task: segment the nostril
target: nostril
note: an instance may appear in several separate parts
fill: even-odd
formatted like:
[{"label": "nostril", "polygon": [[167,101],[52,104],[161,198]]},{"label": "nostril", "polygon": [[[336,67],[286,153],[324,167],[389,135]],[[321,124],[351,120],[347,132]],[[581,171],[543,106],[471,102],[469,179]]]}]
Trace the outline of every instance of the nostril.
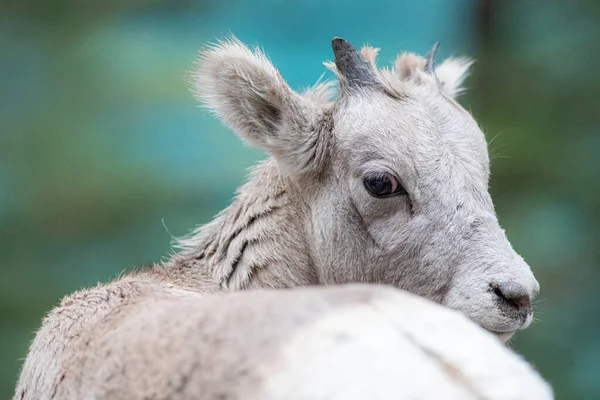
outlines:
[{"label": "nostril", "polygon": [[493,287],[494,294],[506,303],[518,310],[524,310],[528,311],[531,307],[530,298],[528,295],[508,295],[504,292],[498,287]]},{"label": "nostril", "polygon": [[498,287],[494,287],[493,290],[494,294],[499,297],[503,299],[507,299],[506,298],[502,292]]},{"label": "nostril", "polygon": [[509,299],[509,300],[514,302],[518,307],[520,309],[530,309],[530,300],[529,296],[525,295],[524,296],[520,296]]}]

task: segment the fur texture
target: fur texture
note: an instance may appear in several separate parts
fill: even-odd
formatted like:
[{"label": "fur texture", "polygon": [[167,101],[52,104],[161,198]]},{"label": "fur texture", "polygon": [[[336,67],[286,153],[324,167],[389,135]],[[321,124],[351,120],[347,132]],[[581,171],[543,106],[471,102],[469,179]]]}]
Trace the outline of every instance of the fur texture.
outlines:
[{"label": "fur texture", "polygon": [[[306,342],[299,336],[305,325],[294,318],[317,318],[311,291],[279,292],[222,297],[218,292],[354,283],[381,283],[400,288],[459,311],[504,340],[531,323],[531,301],[540,289],[527,264],[515,253],[499,225],[488,190],[489,160],[484,136],[471,116],[455,101],[471,62],[455,58],[440,64],[434,77],[424,71],[424,58],[411,54],[400,55],[393,68],[380,70],[375,64],[376,48],[361,51],[378,84],[345,92],[343,83],[335,99],[329,83],[321,83],[301,95],[292,90],[262,52],[231,38],[201,52],[193,79],[196,95],[245,141],[264,149],[272,156],[256,167],[229,207],[176,245],[181,251],[165,263],[69,296],[45,318],[25,361],[14,399],[79,398],[192,398],[212,376],[217,387],[241,376],[227,373],[228,368],[260,356],[235,343],[266,344],[259,363],[248,364],[243,371],[253,384],[240,383],[230,390],[243,390],[247,398],[292,398],[287,390],[300,382],[300,370],[315,362],[336,362],[336,348],[322,356],[330,360],[298,357],[304,347],[319,346],[321,325],[310,325]],[[404,320],[400,313],[391,319],[402,325],[382,340],[398,354],[412,354],[399,363],[406,367],[416,363],[438,375],[441,388],[463,380],[463,373],[437,367],[420,345],[397,332],[412,328],[415,335],[428,334],[408,313]],[[456,333],[439,329],[430,342],[456,339],[468,333],[469,346],[481,336],[480,355],[495,351],[510,369],[529,371],[483,332],[459,320]],[[380,198],[372,197],[363,184],[365,177],[375,173],[393,177],[409,194]],[[343,299],[350,312],[333,309],[326,316],[348,328],[362,324],[365,304]],[[439,307],[420,302],[405,294],[386,305],[433,314],[425,319],[435,325]],[[357,357],[370,357],[363,347],[377,331],[366,330],[351,337]],[[331,297],[353,298],[353,290],[333,289],[318,292],[317,304]],[[275,355],[293,360],[291,371],[273,376]],[[542,395],[527,398],[548,398],[531,371],[523,379]],[[341,388],[338,378],[320,380],[325,394]],[[463,388],[451,393],[470,393],[473,398],[523,398],[494,396]],[[504,389],[500,370],[489,369],[491,379]],[[323,394],[310,397],[308,392],[297,399],[340,398]],[[457,367],[468,369],[478,364],[472,358]],[[376,327],[394,323],[375,316]],[[417,380],[405,390],[418,390],[422,389]],[[273,338],[279,326],[284,330],[281,338]],[[279,299],[290,308],[278,308]]]},{"label": "fur texture", "polygon": [[[363,285],[265,291],[259,290],[204,296],[194,293],[137,292],[135,302],[109,297],[99,301],[110,308],[113,301],[121,302],[117,311],[96,316],[92,333],[71,328],[63,333],[70,336],[71,344],[64,348],[58,371],[39,371],[51,380],[43,391],[19,387],[15,398],[56,399],[233,399],[264,400],[367,399],[380,400],[428,398],[432,399],[545,400],[553,398],[551,389],[528,364],[502,345],[490,334],[468,321],[462,314],[390,287]],[[94,307],[83,308],[81,301],[61,305],[63,313],[88,314]]]},{"label": "fur texture", "polygon": [[[498,223],[488,190],[489,160],[484,135],[470,115],[455,101],[472,61],[465,58],[451,58],[439,64],[434,77],[425,72],[425,59],[409,52],[399,56],[391,69],[379,70],[376,65],[377,48],[365,47],[361,53],[379,84],[376,88],[363,87],[347,92],[342,84],[338,98],[328,103],[323,98],[330,93],[327,86],[319,86],[301,96],[292,91],[261,50],[252,51],[233,38],[201,53],[194,79],[197,96],[243,139],[265,149],[274,159],[259,166],[231,207],[214,221],[179,243],[183,251],[176,259],[178,263],[192,262],[212,272],[221,287],[233,290],[255,287],[290,287],[302,282],[313,284],[368,282],[391,284],[462,311],[484,327],[508,338],[515,330],[528,326],[532,317],[528,303],[538,294],[539,286],[526,263],[513,250]],[[382,199],[370,196],[363,186],[363,178],[370,173],[390,173],[409,194]],[[344,81],[333,62],[328,66]]]}]

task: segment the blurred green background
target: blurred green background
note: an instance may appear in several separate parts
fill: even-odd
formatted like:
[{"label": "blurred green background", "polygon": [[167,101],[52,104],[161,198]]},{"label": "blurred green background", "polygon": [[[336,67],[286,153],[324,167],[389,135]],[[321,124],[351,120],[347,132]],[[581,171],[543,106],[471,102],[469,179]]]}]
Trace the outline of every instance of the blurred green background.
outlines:
[{"label": "blurred green background", "polygon": [[0,2],[0,385],[0,398],[10,398],[26,348],[43,316],[65,293],[109,279],[135,266],[159,261],[169,253],[172,236],[181,236],[198,223],[204,223],[228,203],[249,166],[265,155],[238,142],[235,136],[197,106],[188,89],[185,78],[201,45],[232,32],[247,43],[262,45],[293,88],[300,89],[314,83],[325,70],[320,62],[331,59],[330,39],[339,35],[358,45],[367,43],[382,48],[380,63],[389,63],[401,49],[424,54],[436,40],[442,41],[438,61],[450,55],[467,54],[477,58],[473,76],[467,81],[471,91],[460,100],[471,110],[487,134],[493,159],[491,188],[501,221],[515,247],[532,266],[543,288],[534,326],[519,334],[512,344],[551,382],[559,399],[600,399],[600,72],[600,1],[457,1],[435,0],[390,1],[378,0],[299,1],[267,0],[242,1],[78,0],[23,0],[19,2]]}]

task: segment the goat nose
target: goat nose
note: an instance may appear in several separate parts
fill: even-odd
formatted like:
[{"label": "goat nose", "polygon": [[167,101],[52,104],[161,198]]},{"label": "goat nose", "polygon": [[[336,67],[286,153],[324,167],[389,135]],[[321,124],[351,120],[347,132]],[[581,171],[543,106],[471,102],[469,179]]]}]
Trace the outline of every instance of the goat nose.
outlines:
[{"label": "goat nose", "polygon": [[529,294],[524,290],[516,290],[507,288],[503,288],[500,286],[494,286],[494,292],[497,297],[505,303],[522,312],[528,312],[531,308],[531,298]]}]

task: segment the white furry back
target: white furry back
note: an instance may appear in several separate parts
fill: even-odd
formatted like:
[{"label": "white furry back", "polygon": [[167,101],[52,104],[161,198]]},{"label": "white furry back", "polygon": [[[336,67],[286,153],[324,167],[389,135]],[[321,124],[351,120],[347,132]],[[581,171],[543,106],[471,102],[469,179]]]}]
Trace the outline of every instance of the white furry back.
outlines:
[{"label": "white furry back", "polygon": [[[552,399],[553,395],[550,387],[527,362],[502,345],[499,340],[468,320],[461,314],[405,292],[384,288],[378,288],[374,299],[365,304],[332,313],[305,329],[298,331],[293,339],[285,347],[285,366],[270,378],[264,399],[277,400],[354,400],[363,399],[380,400],[403,399],[487,399],[491,400]],[[374,290],[355,286],[346,290]]]},{"label": "white furry back", "polygon": [[530,365],[501,344],[499,340],[473,323],[461,314],[397,289],[375,285],[347,285],[324,287],[308,287],[280,290],[257,290],[201,296],[197,294],[149,296],[123,306],[120,312],[105,318],[66,346],[62,363],[49,379],[55,384],[43,388],[23,377],[15,399],[59,398],[64,399],[161,399],[328,400],[457,399],[520,400],[549,400],[553,396],[550,388]]}]

